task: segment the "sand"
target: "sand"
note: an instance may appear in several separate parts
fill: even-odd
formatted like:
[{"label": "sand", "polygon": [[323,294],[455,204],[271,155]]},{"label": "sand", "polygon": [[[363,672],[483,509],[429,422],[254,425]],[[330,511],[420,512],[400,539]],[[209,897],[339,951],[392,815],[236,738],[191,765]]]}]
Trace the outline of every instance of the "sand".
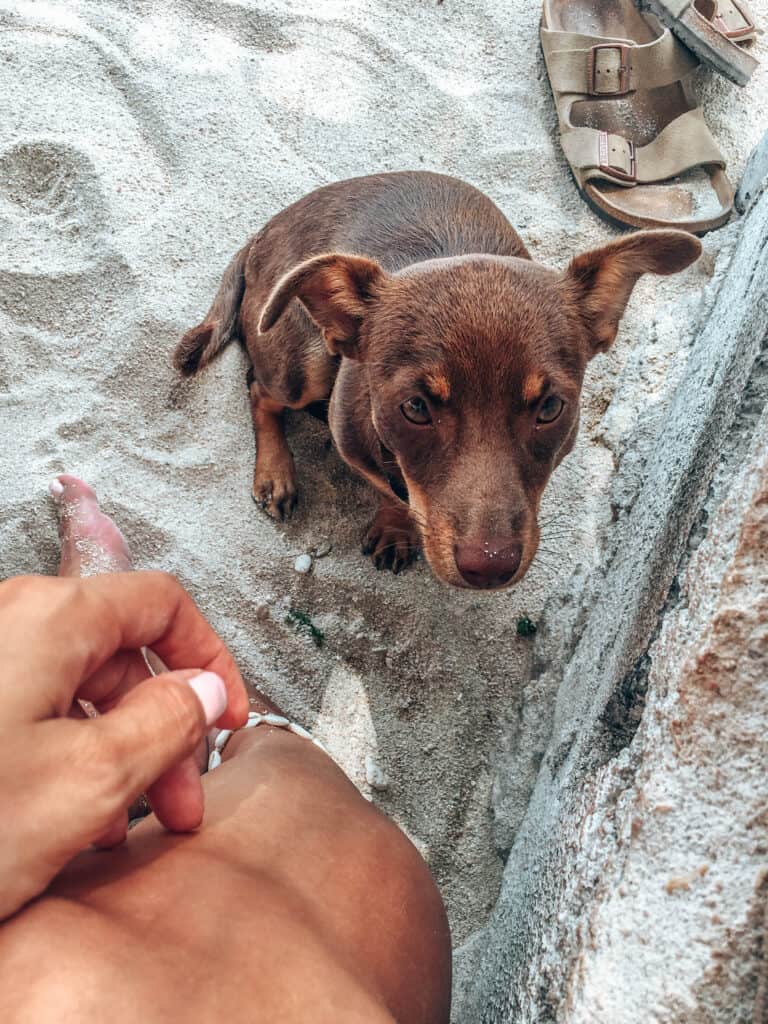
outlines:
[{"label": "sand", "polygon": [[[462,177],[488,192],[517,226],[535,258],[559,267],[574,253],[615,236],[579,199],[554,135],[556,120],[537,40],[538,5],[527,1],[315,0],[24,3],[0,3],[0,360],[3,443],[0,449],[0,577],[56,569],[56,527],[45,485],[54,473],[67,469],[92,482],[128,537],[137,565],[172,570],[189,587],[252,681],[323,739],[356,782],[402,825],[427,858],[445,895],[457,944],[482,924],[498,893],[504,841],[488,806],[501,735],[525,737],[526,709],[537,697],[533,640],[517,635],[517,621],[556,607],[574,571],[587,572],[602,556],[611,522],[630,498],[611,488],[616,466],[633,459],[641,478],[644,446],[678,377],[714,289],[711,279],[733,243],[733,227],[708,235],[701,263],[675,278],[640,282],[614,351],[593,363],[586,385],[581,439],[545,497],[543,553],[521,585],[499,596],[453,591],[436,581],[422,562],[399,577],[377,573],[359,554],[358,539],[374,505],[372,493],[343,466],[321,424],[297,415],[289,425],[303,492],[299,513],[290,525],[275,525],[250,500],[253,448],[242,353],[234,346],[200,378],[180,385],[169,365],[174,343],[206,311],[225,264],[246,237],[286,203],[333,179],[387,169],[430,168]],[[765,127],[766,65],[745,92],[702,70],[700,88],[708,121],[725,152],[734,182]],[[296,571],[297,557],[331,545],[306,574]],[[296,620],[306,615],[324,637],[321,647]]]}]

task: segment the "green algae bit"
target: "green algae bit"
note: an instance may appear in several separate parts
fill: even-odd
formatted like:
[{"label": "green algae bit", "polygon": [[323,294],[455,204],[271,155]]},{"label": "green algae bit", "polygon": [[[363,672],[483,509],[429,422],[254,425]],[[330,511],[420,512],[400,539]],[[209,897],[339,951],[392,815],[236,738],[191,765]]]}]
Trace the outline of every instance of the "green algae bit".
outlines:
[{"label": "green algae bit", "polygon": [[285,620],[286,624],[294,626],[297,632],[309,636],[315,645],[319,648],[323,646],[325,638],[324,633],[316,627],[307,614],[301,611],[291,608],[288,612]]},{"label": "green algae bit", "polygon": [[523,616],[518,619],[516,628],[518,636],[525,637],[531,637],[535,635],[537,631],[537,627],[535,623],[526,616]]}]

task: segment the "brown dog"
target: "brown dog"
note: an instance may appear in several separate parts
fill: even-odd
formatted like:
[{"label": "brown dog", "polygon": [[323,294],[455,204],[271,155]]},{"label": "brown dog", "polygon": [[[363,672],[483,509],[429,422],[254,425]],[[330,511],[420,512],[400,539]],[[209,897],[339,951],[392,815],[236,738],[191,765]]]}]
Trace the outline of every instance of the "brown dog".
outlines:
[{"label": "brown dog", "polygon": [[520,580],[530,565],[540,540],[537,516],[542,492],[554,468],[571,449],[577,435],[582,377],[588,360],[611,345],[634,284],[644,272],[666,275],[682,270],[697,258],[702,246],[691,234],[670,230],[635,233],[575,258],[564,273],[533,263],[518,235],[496,206],[475,188],[452,178],[428,172],[402,172],[353,179],[321,188],[279,213],[235,255],[204,323],[186,333],[175,352],[175,365],[187,376],[204,367],[235,337],[243,341],[253,365],[248,377],[257,446],[253,496],[274,518],[291,514],[297,497],[294,462],[284,434],[283,412],[330,399],[328,423],[342,457],[381,493],[381,506],[365,537],[363,549],[378,565],[399,571],[413,557],[420,536],[426,558],[439,578],[458,587],[500,588]]}]

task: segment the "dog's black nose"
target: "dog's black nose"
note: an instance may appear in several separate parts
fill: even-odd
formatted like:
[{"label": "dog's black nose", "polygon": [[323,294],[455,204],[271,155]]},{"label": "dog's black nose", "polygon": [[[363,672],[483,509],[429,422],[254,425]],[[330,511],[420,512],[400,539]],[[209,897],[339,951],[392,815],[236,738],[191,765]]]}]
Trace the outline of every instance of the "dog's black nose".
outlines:
[{"label": "dog's black nose", "polygon": [[469,585],[476,588],[487,589],[503,586],[513,578],[519,567],[522,557],[522,544],[508,541],[504,538],[490,537],[483,541],[475,540],[463,541],[455,546],[455,561],[460,574]]}]

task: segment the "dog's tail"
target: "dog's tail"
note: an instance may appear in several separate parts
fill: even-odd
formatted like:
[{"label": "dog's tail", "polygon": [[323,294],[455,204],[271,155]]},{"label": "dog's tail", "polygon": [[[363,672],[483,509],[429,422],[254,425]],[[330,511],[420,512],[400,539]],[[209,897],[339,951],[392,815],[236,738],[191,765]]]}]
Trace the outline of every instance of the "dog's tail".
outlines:
[{"label": "dog's tail", "polygon": [[173,365],[183,376],[192,376],[207,365],[232,341],[239,337],[239,312],[245,289],[245,267],[251,244],[250,240],[233,258],[225,270],[220,286],[212,305],[203,322],[185,333],[173,353]]}]

